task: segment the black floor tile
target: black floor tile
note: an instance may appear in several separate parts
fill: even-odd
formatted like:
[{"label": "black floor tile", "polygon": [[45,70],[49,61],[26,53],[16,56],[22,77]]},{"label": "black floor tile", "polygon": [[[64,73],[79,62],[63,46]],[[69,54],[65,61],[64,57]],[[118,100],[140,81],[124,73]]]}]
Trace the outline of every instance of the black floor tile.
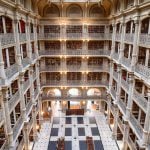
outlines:
[{"label": "black floor tile", "polygon": [[94,142],[95,150],[104,150],[103,145],[101,141],[102,140],[95,140]]},{"label": "black floor tile", "polygon": [[72,142],[70,141],[65,141],[65,150],[72,150]]},{"label": "black floor tile", "polygon": [[97,127],[91,127],[91,131],[93,136],[99,136],[99,132]]},{"label": "black floor tile", "polygon": [[77,117],[77,123],[80,124],[84,124],[84,122],[83,117]]},{"label": "black floor tile", "polygon": [[85,128],[78,128],[78,135],[81,136],[85,136]]},{"label": "black floor tile", "polygon": [[56,150],[56,143],[58,142],[54,141],[50,141],[48,147],[48,149],[46,150]]},{"label": "black floor tile", "polygon": [[58,132],[59,128],[53,128],[52,127],[50,136],[58,136]]},{"label": "black floor tile", "polygon": [[66,117],[65,123],[68,124],[72,124],[72,118],[70,117]]},{"label": "black floor tile", "polygon": [[72,136],[72,128],[65,128],[65,136]]},{"label": "black floor tile", "polygon": [[79,141],[79,144],[80,150],[87,150],[87,146],[86,141]]}]

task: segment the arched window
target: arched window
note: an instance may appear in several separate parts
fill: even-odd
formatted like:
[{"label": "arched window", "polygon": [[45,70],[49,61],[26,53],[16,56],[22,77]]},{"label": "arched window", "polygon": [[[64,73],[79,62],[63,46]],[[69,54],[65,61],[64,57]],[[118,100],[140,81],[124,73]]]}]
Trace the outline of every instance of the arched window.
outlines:
[{"label": "arched window", "polygon": [[53,96],[56,97],[54,96],[59,97],[61,96],[61,91],[59,89],[55,88],[56,89],[50,89],[47,93],[48,96]]},{"label": "arched window", "polygon": [[70,5],[67,9],[67,17],[82,17],[83,16],[83,12],[80,6],[76,5]]},{"label": "arched window", "polygon": [[147,18],[142,21],[141,29],[141,33],[148,33],[149,31],[149,26],[150,18]]},{"label": "arched window", "polygon": [[81,94],[80,90],[76,88],[71,88],[68,92],[68,96],[73,97],[80,96]]},{"label": "arched window", "polygon": [[58,7],[57,6],[52,4],[53,5],[51,5],[45,9],[44,17],[45,16],[46,16],[49,17],[47,16],[52,17],[59,17],[60,16],[60,12]]},{"label": "arched window", "polygon": [[25,22],[22,20],[20,20],[18,25],[19,31],[19,33],[25,33],[25,29],[26,31],[25,26]]},{"label": "arched window", "polygon": [[119,12],[120,10],[120,1],[118,0],[116,2],[116,12]]},{"label": "arched window", "polygon": [[89,15],[91,17],[100,17],[104,16],[104,10],[101,6],[100,8],[97,4],[93,6],[92,6],[90,10]]},{"label": "arched window", "polygon": [[101,96],[101,91],[99,89],[95,88],[92,88],[88,90],[87,93],[88,96]]}]

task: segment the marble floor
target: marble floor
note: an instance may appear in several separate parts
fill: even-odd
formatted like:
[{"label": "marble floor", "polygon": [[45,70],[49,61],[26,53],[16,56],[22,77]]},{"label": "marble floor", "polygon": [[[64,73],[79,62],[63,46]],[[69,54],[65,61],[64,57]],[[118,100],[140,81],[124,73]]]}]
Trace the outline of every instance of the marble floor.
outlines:
[{"label": "marble floor", "polygon": [[43,123],[41,130],[38,136],[38,140],[34,145],[34,146],[33,150],[55,150],[56,143],[57,139],[61,137],[65,137],[65,150],[86,150],[86,146],[85,142],[86,136],[92,136],[94,142],[95,150],[117,150],[119,149],[116,143],[112,138],[112,134],[110,129],[107,123],[106,124],[106,119],[104,115],[101,113],[97,111],[92,111],[88,112],[83,116],[73,116],[69,117],[59,111],[59,113],[55,113],[54,117],[52,118],[52,122],[47,122]]}]

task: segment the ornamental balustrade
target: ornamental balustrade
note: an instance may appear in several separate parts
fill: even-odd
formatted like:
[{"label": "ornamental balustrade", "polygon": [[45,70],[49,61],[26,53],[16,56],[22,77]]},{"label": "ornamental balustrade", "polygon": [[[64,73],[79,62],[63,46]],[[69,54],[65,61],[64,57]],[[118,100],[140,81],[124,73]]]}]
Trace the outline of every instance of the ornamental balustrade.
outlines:
[{"label": "ornamental balustrade", "polygon": [[62,55],[62,53],[60,49],[55,50],[51,49],[52,50],[41,50],[39,51],[39,55]]},{"label": "ornamental balustrade", "polygon": [[111,93],[115,100],[116,96],[116,92],[112,86],[111,91]]},{"label": "ornamental balustrade", "polygon": [[119,117],[118,120],[118,124],[123,134],[124,130],[124,126],[123,122]]},{"label": "ornamental balustrade", "polygon": [[27,33],[19,33],[19,38],[20,42],[24,42],[27,41],[26,34]]},{"label": "ornamental balustrade", "polygon": [[127,141],[129,145],[130,149],[135,150],[137,149],[134,142],[132,140],[130,136],[128,136],[128,140]]},{"label": "ornamental balustrade", "polygon": [[74,100],[88,99],[103,99],[107,100],[107,99],[106,95],[93,95],[89,96],[84,94],[84,95],[75,96],[67,95],[58,96],[52,95],[43,94],[42,96],[42,100],[55,100],[53,99],[61,100],[66,99],[64,100],[69,100],[74,99],[72,100],[76,99]]},{"label": "ornamental balustrade", "polygon": [[39,40],[46,39],[50,39],[54,40],[55,39],[60,39],[61,37],[60,38],[60,33],[40,33],[39,35],[38,33],[38,38]]},{"label": "ornamental balustrade", "polygon": [[118,61],[119,58],[119,54],[115,52],[112,54],[113,59],[114,59]]},{"label": "ornamental balustrade", "polygon": [[147,79],[150,79],[150,69],[147,67],[143,65],[139,64],[138,64],[136,65],[135,66],[135,72],[136,72],[142,76]]},{"label": "ornamental balustrade", "polygon": [[24,145],[24,138],[22,137],[21,141],[20,141],[18,146],[17,147],[18,150],[19,150],[23,149]]},{"label": "ornamental balustrade", "polygon": [[112,33],[106,33],[105,35],[105,39],[110,40],[112,40]]},{"label": "ornamental balustrade", "polygon": [[122,112],[124,116],[126,113],[126,106],[122,99],[121,98],[118,102],[118,106],[122,109],[120,109]]},{"label": "ornamental balustrade", "polygon": [[121,39],[121,34],[120,33],[116,33],[116,38],[115,39],[116,41],[120,41]]},{"label": "ornamental balustrade", "polygon": [[4,109],[0,108],[0,124],[2,120],[3,122],[4,117],[3,114],[3,110]]},{"label": "ornamental balustrade", "polygon": [[127,34],[126,32],[124,41],[126,42],[133,43],[134,39],[134,34],[128,33]]},{"label": "ornamental balustrade", "polygon": [[22,116],[20,116],[15,124],[15,126],[13,128],[13,137],[14,141],[17,139],[18,135],[20,132],[18,132],[22,129],[23,125],[23,122],[24,124]]},{"label": "ornamental balustrade", "polygon": [[118,80],[118,74],[115,70],[113,73],[113,75],[116,81]]},{"label": "ornamental balustrade", "polygon": [[102,49],[97,49],[93,50],[89,50],[87,51],[87,55],[101,55],[110,56],[111,51]]},{"label": "ornamental balustrade", "polygon": [[147,108],[148,102],[144,97],[145,96],[139,93],[135,90],[134,89],[133,97],[135,101],[142,109],[145,113],[147,112]]},{"label": "ornamental balustrade", "polygon": [[18,102],[20,97],[19,91],[17,91],[14,95],[13,94],[8,102],[10,113],[12,111],[15,106]]},{"label": "ornamental balustrade", "polygon": [[37,87],[34,91],[34,99],[36,99],[39,93],[39,91]]},{"label": "ornamental balustrade", "polygon": [[121,62],[122,64],[128,68],[130,68],[131,64],[131,59],[125,58],[127,57],[122,57]]},{"label": "ornamental balustrade", "polygon": [[36,58],[36,53],[32,53],[32,60],[35,60]]},{"label": "ornamental balustrade", "polygon": [[26,106],[26,111],[27,115],[31,113],[30,112],[32,107],[32,100],[29,100],[29,101]]},{"label": "ornamental balustrade", "polygon": [[33,81],[37,78],[36,73],[36,71],[34,71],[33,74]]},{"label": "ornamental balustrade", "polygon": [[23,86],[24,92],[26,92],[30,85],[30,80],[29,79],[25,81]]},{"label": "ornamental balustrade", "polygon": [[130,90],[129,89],[129,83],[123,79],[121,81],[122,86],[125,88],[126,91]]},{"label": "ornamental balustrade", "polygon": [[22,64],[23,68],[27,66],[28,64],[29,66],[31,62],[30,58],[26,57],[27,58],[22,59]]},{"label": "ornamental balustrade", "polygon": [[89,38],[96,39],[103,39],[101,40],[105,39],[105,34],[103,33],[90,33],[88,34]]},{"label": "ornamental balustrade", "polygon": [[73,39],[79,39],[84,38],[82,36],[84,35],[81,33],[66,33],[66,38]]},{"label": "ornamental balustrade", "polygon": [[34,40],[34,33],[30,33],[30,40]]},{"label": "ornamental balustrade", "polygon": [[68,49],[65,51],[66,50],[62,51],[60,50],[62,49],[57,49],[59,50],[40,50],[39,53],[40,56],[44,55],[48,56],[46,55],[51,55],[49,56],[54,55],[60,55],[58,56],[63,55],[91,55],[89,56],[97,55],[95,56],[100,55],[100,56],[102,55],[106,56],[110,56],[111,51],[102,49],[88,50],[87,51],[82,49],[81,51],[81,49],[77,50],[72,50]]},{"label": "ornamental balustrade", "polygon": [[28,132],[30,133],[31,129],[32,131],[33,123],[33,118],[31,118],[28,125],[28,130],[29,128]]},{"label": "ornamental balustrade", "polygon": [[132,128],[134,128],[136,135],[137,133],[138,138],[142,139],[140,138],[142,138],[143,130],[143,129],[139,123],[131,113],[129,121],[132,125]]},{"label": "ornamental balustrade", "polygon": [[140,38],[139,42],[141,45],[150,46],[150,34],[140,34]]},{"label": "ornamental balustrade", "polygon": [[5,70],[6,77],[9,79],[10,78],[18,72],[18,65],[16,63],[7,68]]},{"label": "ornamental balustrade", "polygon": [[68,49],[66,51],[67,56],[68,55],[82,55],[84,52],[84,50],[80,49],[74,49],[76,50]]},{"label": "ornamental balustrade", "polygon": [[1,44],[2,46],[12,44],[16,43],[15,42],[15,38],[13,33],[7,33],[5,34],[0,34]]},{"label": "ornamental balustrade", "polygon": [[108,81],[94,80],[85,80],[87,81],[79,80],[65,80],[67,81],[59,80],[48,80],[46,81],[41,81],[41,85],[44,86],[74,86],[79,85],[79,86],[83,85],[86,86],[84,85],[91,86],[89,85],[96,86],[107,86],[108,88],[108,83],[109,85]]}]

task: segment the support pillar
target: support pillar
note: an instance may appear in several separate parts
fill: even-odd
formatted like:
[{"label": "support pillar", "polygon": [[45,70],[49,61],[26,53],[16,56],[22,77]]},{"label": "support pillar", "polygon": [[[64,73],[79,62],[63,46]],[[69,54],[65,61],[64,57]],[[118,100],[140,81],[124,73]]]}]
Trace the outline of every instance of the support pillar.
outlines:
[{"label": "support pillar", "polygon": [[117,129],[118,125],[117,127],[118,123],[118,119],[119,115],[118,117],[119,110],[117,105],[114,105],[114,125],[112,131],[112,138],[116,140],[117,140]]},{"label": "support pillar", "polygon": [[2,88],[2,93],[4,104],[5,117],[4,120],[5,118],[6,132],[8,143],[8,149],[12,149],[14,145],[13,140],[13,131],[11,125],[11,121],[9,111],[8,98],[9,100],[8,93],[8,89],[9,88],[6,87]]},{"label": "support pillar", "polygon": [[28,122],[25,122],[24,125],[23,129],[23,133],[24,137],[23,135],[24,141],[24,148],[25,150],[29,150],[29,135],[28,126]]},{"label": "support pillar", "polygon": [[150,89],[148,89],[148,94],[147,92],[148,97],[148,101],[147,108],[146,116],[145,120],[143,133],[142,142],[143,145],[146,146],[148,145],[149,131],[150,133],[149,129],[150,131]]},{"label": "support pillar", "polygon": [[132,74],[129,74],[129,89],[128,100],[127,104],[126,113],[125,120],[129,120],[130,118],[131,111],[133,102],[133,97],[134,89],[135,85],[134,74],[130,73]]}]

